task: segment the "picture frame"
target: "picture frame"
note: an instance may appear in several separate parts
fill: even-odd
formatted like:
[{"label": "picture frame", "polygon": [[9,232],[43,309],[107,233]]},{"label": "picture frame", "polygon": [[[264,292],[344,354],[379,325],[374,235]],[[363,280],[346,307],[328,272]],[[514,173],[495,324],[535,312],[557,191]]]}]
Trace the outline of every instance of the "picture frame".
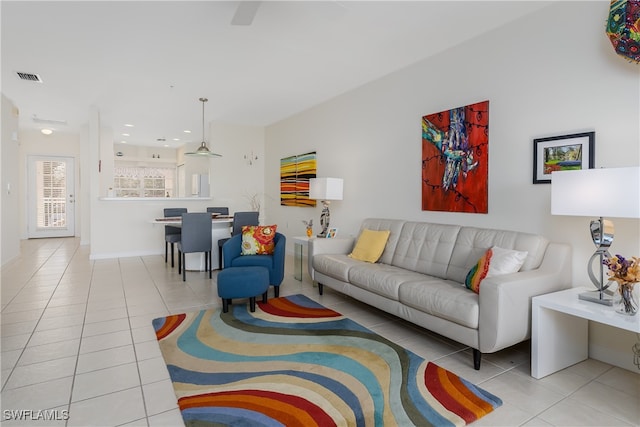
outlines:
[{"label": "picture frame", "polygon": [[540,138],[533,139],[533,184],[540,184],[551,183],[551,175],[553,171],[570,170],[578,170],[594,168],[595,160],[595,132],[584,132],[578,133]]},{"label": "picture frame", "polygon": [[329,228],[327,232],[327,234],[326,238],[333,238],[337,237],[338,228]]}]

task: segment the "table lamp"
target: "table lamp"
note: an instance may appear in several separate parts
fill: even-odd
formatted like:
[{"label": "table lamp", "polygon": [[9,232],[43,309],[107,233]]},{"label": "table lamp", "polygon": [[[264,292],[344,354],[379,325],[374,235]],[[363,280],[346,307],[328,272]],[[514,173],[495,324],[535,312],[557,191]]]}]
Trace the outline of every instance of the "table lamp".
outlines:
[{"label": "table lamp", "polygon": [[320,221],[320,225],[323,227],[321,233],[316,236],[318,237],[327,237],[328,230],[330,222],[330,213],[329,208],[330,200],[343,200],[343,179],[339,178],[311,178],[309,184],[309,199],[322,200],[323,206]]},{"label": "table lamp", "polygon": [[[603,259],[610,257],[608,250],[614,239],[614,227],[612,222],[603,217],[632,218],[640,218],[640,167],[627,167],[623,168],[589,169],[551,172],[551,211],[552,215],[589,216],[600,218],[590,222],[590,231],[596,250],[589,260],[587,266],[588,276],[598,290],[579,294],[580,299],[606,305],[612,305],[612,298],[604,292],[609,286],[610,282],[605,283],[604,274]],[[593,262],[597,260],[599,265],[598,275],[594,273]]]}]

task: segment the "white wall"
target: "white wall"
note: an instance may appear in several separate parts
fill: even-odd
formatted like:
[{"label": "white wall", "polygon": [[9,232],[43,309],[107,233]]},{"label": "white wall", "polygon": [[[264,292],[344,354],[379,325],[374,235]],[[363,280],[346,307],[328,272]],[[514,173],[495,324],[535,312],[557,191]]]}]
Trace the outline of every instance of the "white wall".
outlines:
[{"label": "white wall", "polygon": [[0,220],[2,235],[0,250],[0,264],[4,265],[17,257],[20,252],[20,230],[16,226],[19,222],[19,165],[17,161],[19,155],[18,117],[19,113],[12,101],[1,95],[1,121],[0,160],[1,168],[0,191]]},{"label": "white wall", "polygon": [[[640,68],[615,54],[604,32],[609,1],[594,2],[559,2],[527,17],[327,102],[267,128],[265,186],[267,209],[271,221],[280,225],[279,230],[290,236],[305,234],[302,219],[319,218],[320,209],[279,206],[279,158],[317,150],[318,176],[344,177],[344,201],[332,202],[332,224],[343,234],[356,234],[363,217],[385,217],[510,229],[543,234],[553,240],[571,243],[574,248],[573,265],[574,285],[588,285],[585,263],[594,249],[588,231],[589,218],[554,217],[550,215],[550,185],[532,185],[533,138],[592,130],[596,132],[595,167],[620,167],[640,164],[640,137],[639,120]],[[489,137],[489,213],[485,215],[421,211],[421,116],[484,100],[490,100]],[[607,352],[598,352],[603,334],[593,333],[591,355],[633,369],[631,349],[636,335],[607,329]],[[614,251],[629,255],[640,255],[640,224],[638,220],[616,220]]]}]

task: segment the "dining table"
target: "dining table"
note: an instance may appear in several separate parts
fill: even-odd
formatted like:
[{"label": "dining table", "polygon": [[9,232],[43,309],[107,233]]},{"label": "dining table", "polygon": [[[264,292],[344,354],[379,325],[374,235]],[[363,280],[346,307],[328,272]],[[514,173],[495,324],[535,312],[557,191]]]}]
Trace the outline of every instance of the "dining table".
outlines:
[{"label": "dining table", "polygon": [[[216,270],[220,268],[219,261],[219,255],[218,240],[231,237],[231,228],[233,221],[233,216],[229,216],[212,213],[211,229],[212,237],[212,270]],[[185,269],[188,271],[205,271],[205,266],[204,257],[198,253],[187,253],[185,256]],[[168,225],[176,227],[181,227],[182,222],[181,217],[163,217],[161,218],[156,218],[151,221],[154,224],[159,224],[164,226]]]}]

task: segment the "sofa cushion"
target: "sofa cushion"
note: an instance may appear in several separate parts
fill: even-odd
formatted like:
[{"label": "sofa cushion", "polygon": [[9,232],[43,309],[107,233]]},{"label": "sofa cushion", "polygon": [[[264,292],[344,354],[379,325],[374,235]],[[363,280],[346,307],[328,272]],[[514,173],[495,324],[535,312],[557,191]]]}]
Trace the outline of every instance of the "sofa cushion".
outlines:
[{"label": "sofa cushion", "polygon": [[501,248],[529,252],[520,270],[526,271],[538,268],[541,263],[549,241],[542,236],[533,234],[510,231],[486,229],[471,227],[462,227],[459,231],[447,271],[446,278],[463,284],[470,269],[490,247],[497,246]]},{"label": "sofa cushion", "polygon": [[458,283],[427,276],[423,276],[423,281],[406,282],[401,285],[399,291],[399,301],[404,304],[415,309],[469,328],[477,329],[479,325],[479,295],[472,292],[463,287]]},{"label": "sofa cushion", "polygon": [[348,274],[350,269],[355,265],[363,263],[363,262],[351,258],[344,254],[320,254],[314,255],[312,261],[314,270],[323,274],[344,282],[348,282],[349,278]]},{"label": "sofa cushion", "polygon": [[384,251],[390,232],[389,230],[378,230],[380,231],[365,229],[360,233],[360,235],[353,250],[349,256],[350,257],[357,260],[373,263],[377,262]]},{"label": "sofa cushion", "polygon": [[399,297],[398,289],[403,284],[409,281],[419,281],[424,280],[425,275],[382,263],[370,264],[360,263],[351,267],[348,275],[350,284],[393,300],[398,301]]},{"label": "sofa cushion", "polygon": [[401,231],[393,258],[392,265],[441,278],[446,278],[447,269],[460,227],[456,225],[448,225],[419,222],[406,222]]},{"label": "sofa cushion", "polygon": [[486,251],[477,263],[471,269],[468,273],[465,280],[465,286],[476,293],[480,292],[480,285],[483,280],[488,277],[514,273],[519,271],[528,253],[527,251],[518,251],[505,249],[495,246]]}]

